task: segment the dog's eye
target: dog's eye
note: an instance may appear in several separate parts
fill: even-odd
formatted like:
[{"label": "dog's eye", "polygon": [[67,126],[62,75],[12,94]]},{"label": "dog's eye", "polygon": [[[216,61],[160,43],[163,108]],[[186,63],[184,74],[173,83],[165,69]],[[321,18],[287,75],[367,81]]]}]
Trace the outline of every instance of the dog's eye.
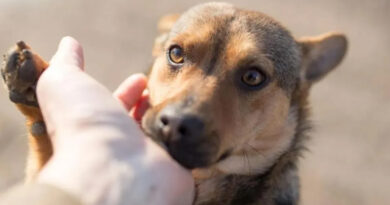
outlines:
[{"label": "dog's eye", "polygon": [[250,69],[244,73],[241,80],[242,80],[242,82],[251,87],[255,87],[258,86],[264,82],[266,78],[265,79],[265,75],[261,72],[254,68],[253,68],[251,69]]},{"label": "dog's eye", "polygon": [[184,56],[182,48],[176,45],[177,46],[174,46],[169,49],[169,53],[168,54],[170,62],[174,63],[175,64],[182,64],[184,61]]}]

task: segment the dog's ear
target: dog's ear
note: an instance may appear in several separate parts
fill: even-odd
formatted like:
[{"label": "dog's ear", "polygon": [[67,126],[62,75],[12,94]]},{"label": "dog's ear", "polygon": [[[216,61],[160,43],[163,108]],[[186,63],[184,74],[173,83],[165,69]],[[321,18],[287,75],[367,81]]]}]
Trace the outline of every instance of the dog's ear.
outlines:
[{"label": "dog's ear", "polygon": [[340,63],[344,56],[346,52],[347,48],[347,40],[344,34],[337,33],[328,33],[323,35],[315,37],[303,38],[297,41],[301,45],[302,59],[302,69],[301,74],[306,81],[310,84],[314,83],[318,81],[331,71]]},{"label": "dog's ear", "polygon": [[168,14],[170,15],[166,15],[161,18],[160,19],[157,27],[159,34],[155,40],[155,41],[152,54],[153,54],[154,57],[157,57],[163,49],[164,44],[168,37],[168,33],[169,33],[174,24],[180,16],[180,14]]}]

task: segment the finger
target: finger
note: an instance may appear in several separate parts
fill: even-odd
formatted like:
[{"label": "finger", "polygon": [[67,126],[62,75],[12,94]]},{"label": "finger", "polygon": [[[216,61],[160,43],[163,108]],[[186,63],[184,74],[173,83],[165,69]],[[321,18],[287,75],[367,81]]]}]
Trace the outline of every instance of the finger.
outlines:
[{"label": "finger", "polygon": [[50,63],[51,67],[58,68],[57,64],[62,66],[61,67],[65,66],[70,66],[78,68],[80,68],[84,71],[84,59],[82,46],[80,45],[78,41],[71,37],[63,37],[58,47],[58,49],[56,53],[52,58]]},{"label": "finger", "polygon": [[140,99],[144,90],[145,90],[147,82],[146,76],[142,74],[135,74],[133,75],[132,75],[123,82],[116,90],[113,95],[116,98],[120,101],[128,112],[133,108]]},{"label": "finger", "polygon": [[146,111],[150,106],[149,101],[149,95],[146,89],[145,92],[143,92],[142,96],[138,102],[137,102],[132,111],[131,116],[139,123],[141,122],[142,118]]}]

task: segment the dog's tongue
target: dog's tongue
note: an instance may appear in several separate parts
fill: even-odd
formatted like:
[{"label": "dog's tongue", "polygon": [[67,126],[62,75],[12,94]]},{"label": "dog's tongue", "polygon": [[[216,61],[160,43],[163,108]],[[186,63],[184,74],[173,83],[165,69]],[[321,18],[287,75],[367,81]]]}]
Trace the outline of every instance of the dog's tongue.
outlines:
[{"label": "dog's tongue", "polygon": [[134,107],[131,114],[132,114],[132,117],[139,123],[141,123],[142,118],[146,111],[149,107],[149,96],[147,92],[144,92],[139,100]]}]

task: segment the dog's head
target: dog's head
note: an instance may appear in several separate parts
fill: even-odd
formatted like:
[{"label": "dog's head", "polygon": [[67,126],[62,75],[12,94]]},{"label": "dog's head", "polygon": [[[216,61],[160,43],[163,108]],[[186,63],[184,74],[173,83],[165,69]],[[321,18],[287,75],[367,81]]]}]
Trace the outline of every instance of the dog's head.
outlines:
[{"label": "dog's head", "polygon": [[[148,85],[151,107],[144,116],[143,125],[146,132],[167,148],[171,156],[187,168],[195,168],[216,166],[223,171],[242,173],[261,169],[286,150],[290,145],[296,129],[296,109],[292,105],[292,99],[297,95],[306,92],[312,84],[320,79],[333,69],[342,59],[346,51],[346,38],[340,34],[329,34],[314,38],[295,40],[286,29],[273,19],[261,13],[237,9],[230,4],[220,3],[210,3],[194,7],[182,15],[164,17],[160,23],[161,35],[157,38],[154,50],[155,61],[150,74]],[[263,164],[253,170],[242,170],[243,156],[257,164]]]}]

